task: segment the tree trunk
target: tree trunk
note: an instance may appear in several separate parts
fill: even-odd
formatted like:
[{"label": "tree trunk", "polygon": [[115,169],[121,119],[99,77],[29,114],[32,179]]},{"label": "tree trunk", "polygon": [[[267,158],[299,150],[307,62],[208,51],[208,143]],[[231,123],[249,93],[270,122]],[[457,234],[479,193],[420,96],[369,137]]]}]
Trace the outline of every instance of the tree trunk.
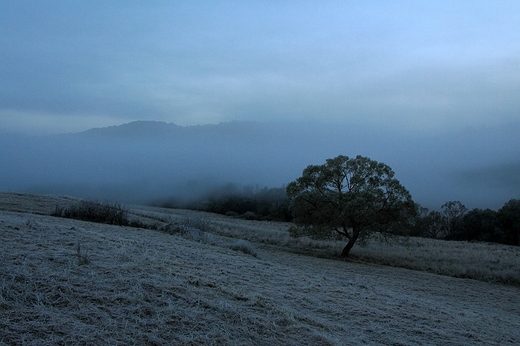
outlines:
[{"label": "tree trunk", "polygon": [[346,258],[349,256],[350,251],[354,245],[359,235],[359,231],[355,230],[353,230],[353,232],[352,236],[349,240],[345,247],[343,249],[341,255],[341,257]]}]

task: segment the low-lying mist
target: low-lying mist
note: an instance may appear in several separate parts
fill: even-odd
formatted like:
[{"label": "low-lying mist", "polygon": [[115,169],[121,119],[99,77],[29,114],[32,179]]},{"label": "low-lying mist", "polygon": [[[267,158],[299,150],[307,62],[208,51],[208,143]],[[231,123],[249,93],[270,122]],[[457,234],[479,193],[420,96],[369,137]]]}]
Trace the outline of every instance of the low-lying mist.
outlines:
[{"label": "low-lying mist", "polygon": [[448,132],[440,135],[409,134],[351,125],[296,123],[267,123],[241,122],[212,125],[183,127],[159,122],[135,122],[119,126],[90,130],[82,133],[42,136],[2,135],[0,141],[0,190],[76,196],[84,198],[120,201],[126,203],[148,203],[173,197],[180,201],[189,201],[231,183],[237,186],[282,187],[298,177],[307,165],[324,163],[326,159],[341,155],[355,156],[359,154],[390,165],[396,173],[396,177],[408,188],[416,202],[436,210],[447,200],[459,200],[470,208],[498,208],[510,199],[520,197],[520,152],[517,136],[520,131],[520,124]]}]

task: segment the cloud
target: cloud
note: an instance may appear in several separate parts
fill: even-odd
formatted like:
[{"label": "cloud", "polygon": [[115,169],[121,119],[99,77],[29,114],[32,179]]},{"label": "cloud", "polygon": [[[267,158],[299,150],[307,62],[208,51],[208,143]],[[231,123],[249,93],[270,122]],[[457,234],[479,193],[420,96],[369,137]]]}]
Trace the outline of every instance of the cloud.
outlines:
[{"label": "cloud", "polygon": [[3,48],[0,53],[0,108],[4,113],[15,112],[23,116],[9,120],[19,129],[35,117],[22,114],[43,114],[40,120],[69,116],[76,121],[90,119],[91,127],[99,126],[99,117],[113,120],[113,125],[138,119],[161,120],[186,125],[235,120],[320,120],[380,125],[412,131],[436,131],[448,127],[509,122],[517,117],[520,71],[518,67],[520,52],[517,3],[504,2],[500,5],[437,3],[344,3],[330,2],[318,5],[311,2],[289,3],[150,3],[128,2],[124,5],[100,2],[86,4],[57,2],[52,5],[36,1],[28,5],[21,2],[0,5],[0,18],[3,24],[0,40]]},{"label": "cloud", "polygon": [[457,173],[457,178],[467,186],[478,188],[489,188],[489,187],[497,189],[506,190],[513,194],[517,194],[520,198],[520,162],[511,162],[476,168],[462,170]]}]

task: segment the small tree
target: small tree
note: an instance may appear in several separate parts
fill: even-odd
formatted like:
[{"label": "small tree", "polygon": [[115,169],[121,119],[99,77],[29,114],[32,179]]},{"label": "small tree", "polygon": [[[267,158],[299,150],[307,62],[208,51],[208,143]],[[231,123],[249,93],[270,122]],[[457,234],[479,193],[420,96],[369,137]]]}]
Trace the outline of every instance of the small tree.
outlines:
[{"label": "small tree", "polygon": [[445,219],[440,212],[436,211],[431,211],[427,208],[417,205],[416,207],[417,213],[416,217],[413,231],[411,235],[416,236],[426,237],[433,238],[439,238],[443,232],[445,228]]},{"label": "small tree", "polygon": [[445,226],[444,232],[448,239],[453,238],[459,230],[464,216],[468,213],[468,209],[459,201],[449,201],[442,205],[441,208],[443,212],[443,216],[445,220],[444,224]]},{"label": "small tree", "polygon": [[498,212],[498,217],[500,225],[507,233],[508,243],[515,245],[520,246],[520,200],[514,199],[510,199]]},{"label": "small tree", "polygon": [[427,236],[435,239],[440,237],[444,228],[444,223],[445,221],[441,213],[437,211],[430,211],[426,217],[424,226],[426,226],[424,230]]},{"label": "small tree", "polygon": [[311,165],[304,170],[302,176],[287,186],[287,193],[290,203],[290,207],[295,223],[304,227],[303,234],[318,237],[326,237],[336,234],[349,239],[342,252],[341,257],[348,257],[350,251],[358,238],[365,238],[373,232],[379,232],[383,234],[396,234],[399,230],[398,223],[405,220],[415,212],[415,206],[409,193],[394,176],[392,169],[385,164],[360,156],[353,158],[345,156],[339,156],[333,159],[328,159],[324,165]]}]

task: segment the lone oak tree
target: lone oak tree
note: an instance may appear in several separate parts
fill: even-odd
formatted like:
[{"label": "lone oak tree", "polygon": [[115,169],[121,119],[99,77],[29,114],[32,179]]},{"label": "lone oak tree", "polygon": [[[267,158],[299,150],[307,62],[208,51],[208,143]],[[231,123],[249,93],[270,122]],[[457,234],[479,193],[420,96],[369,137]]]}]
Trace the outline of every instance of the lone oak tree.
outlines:
[{"label": "lone oak tree", "polygon": [[405,220],[414,213],[415,207],[410,194],[394,177],[394,173],[388,165],[358,155],[355,159],[344,156],[339,156],[333,159],[328,159],[324,165],[311,165],[304,169],[302,176],[287,186],[287,193],[294,222],[298,225],[304,226],[302,230],[304,234],[316,237],[327,237],[335,233],[347,238],[348,242],[342,252],[341,257],[348,257],[350,251],[359,237],[365,238],[373,232],[381,232],[381,234],[396,234],[399,230],[398,223]]}]

